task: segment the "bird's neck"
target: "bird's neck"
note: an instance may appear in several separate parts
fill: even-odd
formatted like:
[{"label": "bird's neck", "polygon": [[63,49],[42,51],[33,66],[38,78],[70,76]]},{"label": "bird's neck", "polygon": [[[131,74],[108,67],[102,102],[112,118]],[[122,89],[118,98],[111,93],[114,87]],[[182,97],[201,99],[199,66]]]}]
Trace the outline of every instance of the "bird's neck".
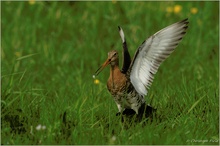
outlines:
[{"label": "bird's neck", "polygon": [[108,80],[113,90],[114,88],[115,90],[115,85],[117,81],[118,75],[119,73],[120,75],[120,70],[118,65],[112,65],[111,63],[110,72],[109,80]]},{"label": "bird's neck", "polygon": [[118,66],[119,65],[111,65],[110,70],[111,73],[115,73],[119,70],[120,70]]},{"label": "bird's neck", "polygon": [[110,65],[111,65],[110,70],[110,76],[113,74],[117,74],[118,72],[119,71],[120,71],[119,67],[119,63],[117,59],[115,62],[111,62]]}]

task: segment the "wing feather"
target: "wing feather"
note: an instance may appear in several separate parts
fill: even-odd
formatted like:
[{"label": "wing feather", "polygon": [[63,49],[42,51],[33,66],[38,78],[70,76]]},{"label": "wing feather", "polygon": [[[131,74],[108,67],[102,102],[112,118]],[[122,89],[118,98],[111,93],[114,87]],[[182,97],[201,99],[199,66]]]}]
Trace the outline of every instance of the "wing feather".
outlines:
[{"label": "wing feather", "polygon": [[136,52],[133,60],[130,66],[128,73],[130,76],[131,83],[132,83],[138,93],[143,96],[147,94],[147,90],[151,85],[153,81],[154,77],[160,65],[174,50],[182,39],[186,32],[187,27],[188,23],[188,19],[185,19],[181,21],[173,24],[159,31],[153,35],[143,42],[141,46],[138,48]]}]

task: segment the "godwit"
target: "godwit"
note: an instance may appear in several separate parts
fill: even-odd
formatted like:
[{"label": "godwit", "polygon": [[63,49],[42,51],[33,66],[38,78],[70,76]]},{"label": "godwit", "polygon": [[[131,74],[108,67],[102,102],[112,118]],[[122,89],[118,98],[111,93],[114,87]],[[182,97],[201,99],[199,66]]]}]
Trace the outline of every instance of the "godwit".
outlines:
[{"label": "godwit", "polygon": [[138,48],[136,52],[131,63],[131,61],[124,35],[123,31],[119,26],[119,32],[122,39],[123,45],[123,66],[121,71],[119,68],[119,59],[118,52],[115,50],[108,52],[108,58],[104,63],[95,73],[94,77],[98,75],[106,66],[110,64],[110,75],[107,82],[107,87],[109,91],[113,97],[116,104],[120,114],[127,109],[132,109],[138,115],[142,106],[149,104],[143,97],[147,95],[147,91],[150,87],[153,81],[154,75],[157,71],[160,65],[174,50],[182,39],[185,34],[188,27],[188,18],[181,21],[173,24],[159,31],[144,41]]}]

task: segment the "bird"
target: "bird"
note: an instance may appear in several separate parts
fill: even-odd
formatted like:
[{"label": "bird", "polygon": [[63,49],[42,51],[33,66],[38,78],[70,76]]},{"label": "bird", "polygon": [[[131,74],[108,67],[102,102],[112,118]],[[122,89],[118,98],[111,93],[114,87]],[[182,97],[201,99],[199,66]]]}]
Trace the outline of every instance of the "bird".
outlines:
[{"label": "bird", "polygon": [[123,62],[122,69],[119,68],[119,54],[117,50],[113,50],[109,51],[107,59],[98,69],[92,77],[96,77],[106,66],[110,65],[110,73],[109,77],[107,81],[107,89],[111,94],[117,106],[119,115],[127,110],[132,110],[136,115],[140,114],[143,106],[149,105],[149,102],[145,98],[152,83],[155,75],[159,67],[164,60],[173,52],[180,42],[185,35],[189,24],[188,18],[183,20],[172,24],[160,30],[146,39],[137,49],[132,61],[130,56],[125,38],[124,32],[120,26],[118,26],[120,36],[122,40],[123,46]]}]

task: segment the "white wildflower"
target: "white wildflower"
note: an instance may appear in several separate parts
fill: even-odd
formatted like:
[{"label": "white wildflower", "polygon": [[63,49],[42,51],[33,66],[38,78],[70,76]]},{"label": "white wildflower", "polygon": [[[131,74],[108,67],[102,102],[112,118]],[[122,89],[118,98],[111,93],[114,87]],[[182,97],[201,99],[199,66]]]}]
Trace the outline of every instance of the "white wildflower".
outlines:
[{"label": "white wildflower", "polygon": [[44,125],[38,124],[40,125],[36,126],[36,130],[39,130],[37,131],[41,130],[45,130],[46,128],[46,126]]},{"label": "white wildflower", "polygon": [[41,124],[39,124],[36,128],[36,130],[39,130],[37,131],[41,130]]}]

